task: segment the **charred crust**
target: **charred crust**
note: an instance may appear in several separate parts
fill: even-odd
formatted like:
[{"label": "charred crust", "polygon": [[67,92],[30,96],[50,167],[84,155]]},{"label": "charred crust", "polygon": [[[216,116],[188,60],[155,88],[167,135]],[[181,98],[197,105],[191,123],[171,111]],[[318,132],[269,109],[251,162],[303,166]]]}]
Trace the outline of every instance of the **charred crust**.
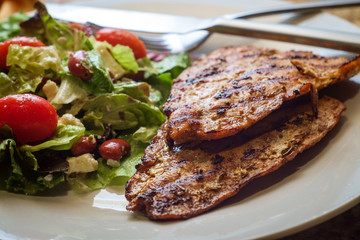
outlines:
[{"label": "charred crust", "polygon": [[227,109],[221,108],[223,109],[218,109],[217,112],[218,116],[219,115],[225,114],[226,110]]},{"label": "charred crust", "polygon": [[232,94],[233,93],[228,91],[230,90],[226,89],[224,90],[218,94],[214,96],[215,99],[228,98],[230,98]]},{"label": "charred crust", "polygon": [[224,157],[220,155],[216,154],[213,161],[213,164],[217,164],[221,163],[224,159]]}]

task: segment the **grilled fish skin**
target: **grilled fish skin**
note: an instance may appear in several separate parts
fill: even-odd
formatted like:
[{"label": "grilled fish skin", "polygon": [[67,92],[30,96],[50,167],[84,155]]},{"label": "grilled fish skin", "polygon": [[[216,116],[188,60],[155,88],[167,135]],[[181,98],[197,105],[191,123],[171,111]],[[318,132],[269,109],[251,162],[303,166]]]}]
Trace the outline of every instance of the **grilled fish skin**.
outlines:
[{"label": "grilled fish skin", "polygon": [[246,46],[221,48],[200,59],[187,69],[174,81],[169,99],[164,105],[164,111],[169,119],[168,129],[170,138],[177,143],[181,143],[202,140],[210,140],[219,139],[233,135],[259,121],[281,106],[285,102],[310,92],[312,86],[319,90],[339,81],[347,80],[360,71],[360,56],[351,61],[341,57],[323,57],[310,52],[296,51],[281,52],[269,49]]},{"label": "grilled fish skin", "polygon": [[[242,187],[254,179],[276,170],[297,155],[315,144],[323,138],[336,124],[339,120],[341,113],[345,110],[345,106],[338,100],[325,96],[319,100],[317,119],[314,115],[310,104],[302,104],[296,107],[292,107],[285,112],[291,116],[285,123],[273,130],[256,137],[246,143],[210,152],[201,147],[189,148],[184,145],[171,146],[167,140],[166,122],[160,129],[147,149],[142,164],[138,166],[137,172],[127,183],[125,196],[129,201],[128,210],[135,211],[145,211],[150,219],[184,219],[195,216],[209,210],[226,199],[237,194]],[[233,136],[228,140],[233,143]]]}]

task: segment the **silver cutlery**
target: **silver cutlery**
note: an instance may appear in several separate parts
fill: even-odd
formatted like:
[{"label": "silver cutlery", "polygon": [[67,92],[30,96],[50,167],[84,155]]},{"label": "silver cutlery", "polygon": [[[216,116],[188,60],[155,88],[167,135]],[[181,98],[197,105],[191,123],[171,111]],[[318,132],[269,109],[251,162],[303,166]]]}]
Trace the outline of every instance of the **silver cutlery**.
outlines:
[{"label": "silver cutlery", "polygon": [[360,5],[360,0],[345,0],[343,1],[331,1],[309,2],[282,6],[278,6],[270,8],[245,11],[239,13],[229,14],[205,21],[200,23],[199,27],[183,32],[175,32],[161,33],[141,31],[136,32],[144,42],[147,48],[153,51],[167,53],[176,53],[193,50],[200,46],[213,32],[245,36],[249,37],[275,40],[317,46],[355,52],[360,52],[360,34],[307,28],[292,25],[273,23],[265,23],[239,19],[244,18],[280,13],[291,12],[307,12],[327,8],[331,8]]}]

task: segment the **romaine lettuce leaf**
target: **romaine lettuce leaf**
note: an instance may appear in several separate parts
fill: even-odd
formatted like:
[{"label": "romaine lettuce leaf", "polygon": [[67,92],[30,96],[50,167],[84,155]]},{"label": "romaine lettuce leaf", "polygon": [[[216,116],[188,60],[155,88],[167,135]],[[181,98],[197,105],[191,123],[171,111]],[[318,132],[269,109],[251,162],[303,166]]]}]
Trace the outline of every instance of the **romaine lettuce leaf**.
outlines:
[{"label": "romaine lettuce leaf", "polygon": [[125,94],[105,94],[83,101],[81,107],[77,106],[69,111],[74,115],[78,114],[81,109],[83,116],[81,120],[84,124],[87,130],[94,134],[104,131],[104,124],[110,124],[113,130],[120,130],[135,129],[141,126],[160,126],[165,121],[165,117],[161,111],[158,108],[135,99]]},{"label": "romaine lettuce leaf", "polygon": [[38,47],[25,46],[15,45],[10,45],[9,48],[7,58],[7,65],[12,66],[17,66],[35,74],[40,74],[44,75],[46,69],[51,69],[55,72],[59,72],[62,71],[61,59],[58,52],[54,46]]},{"label": "romaine lettuce leaf", "polygon": [[44,142],[37,145],[23,145],[20,149],[24,151],[36,152],[44,149],[61,150],[69,150],[74,142],[78,139],[83,135],[85,131],[85,127],[80,126],[68,125],[59,124],[56,129],[53,137],[50,139]]},{"label": "romaine lettuce leaf", "polygon": [[[96,41],[94,37],[89,38],[92,43],[94,47],[101,55],[106,63],[108,63],[109,70],[115,74],[115,78],[117,79],[123,75],[121,74],[128,73],[134,73],[134,74],[138,72],[138,64],[135,58],[133,51],[127,46],[119,45],[113,46],[105,41],[101,42],[100,41]],[[115,64],[114,62],[115,59]],[[120,66],[120,71],[119,69]]]},{"label": "romaine lettuce leaf", "polygon": [[113,47],[109,44],[108,43],[108,48],[109,48],[112,54],[119,64],[128,72],[133,73],[137,73],[138,71],[138,65],[134,56],[134,54],[132,50],[128,46],[118,45],[117,45]]},{"label": "romaine lettuce leaf", "polygon": [[100,54],[95,50],[91,50],[86,53],[89,62],[92,66],[93,75],[89,82],[85,82],[84,86],[87,90],[89,92],[95,95],[102,93],[110,92],[115,89],[114,88],[112,80],[111,80],[109,72],[106,69]]},{"label": "romaine lettuce leaf", "polygon": [[54,105],[59,104],[68,104],[73,102],[77,100],[85,99],[86,98],[88,94],[84,88],[83,85],[84,84],[82,80],[81,79],[76,77],[69,74],[62,74],[61,77],[61,83],[59,88],[56,94],[53,99],[51,99],[50,103]]},{"label": "romaine lettuce leaf", "polygon": [[1,87],[0,92],[0,98],[7,95],[31,92],[35,92],[38,86],[46,75],[50,73],[51,74],[62,71],[61,62],[56,50],[53,46],[43,47],[33,47],[27,46],[11,45],[9,48],[9,52],[7,58],[7,64],[11,66],[8,74],[0,73],[0,83]]},{"label": "romaine lettuce leaf", "polygon": [[119,81],[114,84],[114,88],[115,88],[113,92],[117,94],[122,94],[120,93],[126,94],[134,98],[143,102],[149,103],[149,97],[151,90],[151,88],[149,84],[145,82],[139,82],[133,81],[129,79],[124,79],[121,81]]}]

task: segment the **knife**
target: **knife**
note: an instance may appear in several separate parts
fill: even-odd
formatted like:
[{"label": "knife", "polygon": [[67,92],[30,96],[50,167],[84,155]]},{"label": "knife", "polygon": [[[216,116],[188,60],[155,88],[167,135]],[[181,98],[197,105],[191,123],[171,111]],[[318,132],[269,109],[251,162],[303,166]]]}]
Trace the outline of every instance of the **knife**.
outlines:
[{"label": "knife", "polygon": [[90,22],[100,26],[106,27],[119,28],[134,31],[145,32],[154,32],[165,33],[172,29],[176,29],[180,32],[186,32],[189,26],[197,25],[204,19],[195,17],[171,15],[169,14],[163,14],[148,12],[126,10],[105,8],[90,7],[77,5],[50,3],[46,3],[46,8],[51,16],[56,19],[79,23],[85,23]]},{"label": "knife", "polygon": [[334,8],[360,5],[360,0],[345,0],[337,1],[334,0],[330,1],[324,1],[308,2],[293,4],[281,4],[277,6],[264,8],[253,9],[236,13],[224,15],[217,18],[203,18],[146,12],[115,9],[90,7],[70,4],[66,4],[46,3],[49,14],[55,18],[72,22],[84,23],[89,22],[93,23],[99,26],[107,27],[120,28],[137,32],[172,33],[183,33],[191,31],[194,28],[204,28],[205,24],[210,24],[220,19],[227,20],[272,14],[290,12],[307,12],[327,8]]}]

